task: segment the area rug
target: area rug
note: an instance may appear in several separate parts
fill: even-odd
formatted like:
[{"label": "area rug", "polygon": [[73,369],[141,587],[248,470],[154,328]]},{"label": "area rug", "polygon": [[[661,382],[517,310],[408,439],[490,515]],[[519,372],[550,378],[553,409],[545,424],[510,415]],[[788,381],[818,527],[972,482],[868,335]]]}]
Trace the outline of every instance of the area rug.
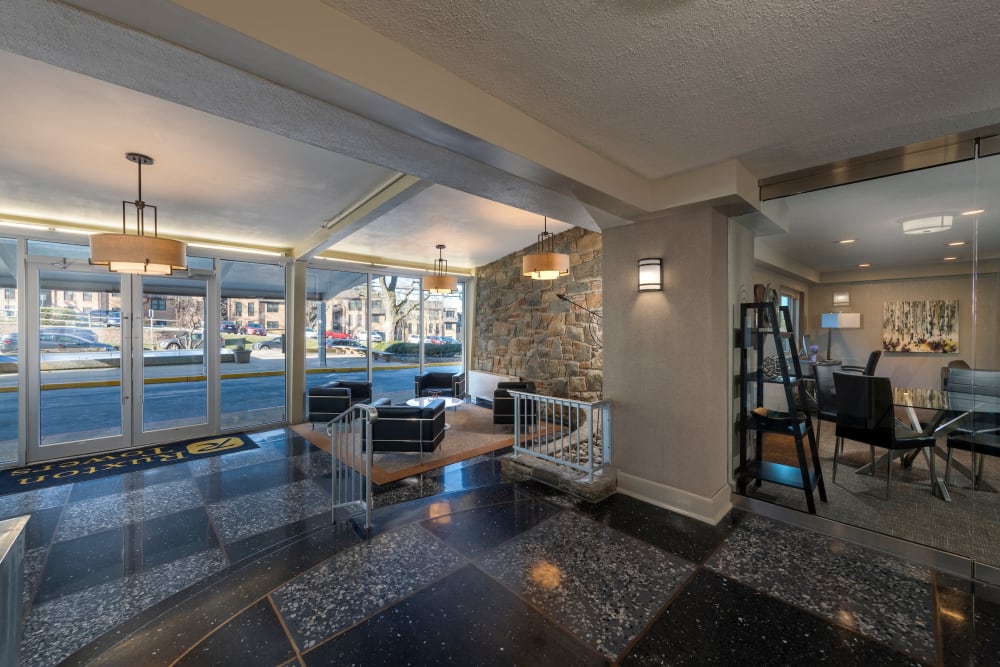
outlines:
[{"label": "area rug", "polygon": [[110,476],[122,473],[142,470],[239,451],[255,449],[259,446],[245,434],[240,433],[210,438],[200,438],[162,445],[152,445],[130,450],[91,455],[0,471],[0,495],[15,493]]},{"label": "area rug", "polygon": [[[385,484],[514,445],[514,439],[511,426],[497,426],[497,432],[493,433],[492,410],[468,404],[464,404],[456,409],[447,409],[446,420],[450,426],[442,442],[434,452],[424,454],[422,463],[419,455],[414,453],[376,453],[373,458],[372,481],[380,485]],[[326,435],[323,425],[317,423],[315,429],[309,423],[292,426],[292,430],[324,451],[331,452],[330,437]]]}]

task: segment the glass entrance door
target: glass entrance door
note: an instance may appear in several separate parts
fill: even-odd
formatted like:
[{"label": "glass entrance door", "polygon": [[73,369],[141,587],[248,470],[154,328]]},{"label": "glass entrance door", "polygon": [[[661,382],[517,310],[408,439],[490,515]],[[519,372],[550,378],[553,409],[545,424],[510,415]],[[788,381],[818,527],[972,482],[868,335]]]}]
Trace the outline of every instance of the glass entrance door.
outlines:
[{"label": "glass entrance door", "polygon": [[25,340],[18,340],[17,357],[27,363],[28,397],[38,397],[34,402],[38,409],[29,412],[27,450],[28,462],[73,456],[84,453],[125,448],[130,443],[126,427],[130,406],[128,384],[123,382],[131,354],[130,338],[123,335],[123,276],[89,269],[83,261],[75,264],[64,261],[36,265],[31,276],[28,303],[38,303],[38,308],[21,308],[21,314],[26,317]]},{"label": "glass entrance door", "polygon": [[32,260],[30,267],[29,299],[39,302],[37,313],[27,312],[25,341],[19,341],[19,357],[27,362],[28,396],[37,398],[28,414],[27,463],[173,441],[208,434],[210,428],[209,393],[211,368],[217,368],[218,336],[204,335],[206,281],[186,278],[134,276],[110,273],[81,261],[62,260],[58,262]]}]

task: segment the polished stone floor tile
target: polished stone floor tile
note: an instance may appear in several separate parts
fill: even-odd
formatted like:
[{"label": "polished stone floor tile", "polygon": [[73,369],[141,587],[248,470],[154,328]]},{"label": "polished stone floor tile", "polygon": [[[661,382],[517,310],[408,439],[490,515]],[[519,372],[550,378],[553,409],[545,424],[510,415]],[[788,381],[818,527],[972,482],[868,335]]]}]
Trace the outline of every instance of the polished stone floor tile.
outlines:
[{"label": "polished stone floor tile", "polygon": [[705,565],[709,568],[798,607],[811,611],[828,620],[928,660],[935,659],[934,612],[929,570],[878,552],[756,516],[748,517],[737,526],[725,543]]},{"label": "polished stone floor tile", "polygon": [[678,666],[725,665],[803,665],[824,664],[839,667],[849,665],[921,665],[919,661],[841,627],[829,623],[741,584],[702,569],[622,660],[622,665],[674,665]]},{"label": "polished stone floor tile", "polygon": [[64,509],[63,507],[52,507],[52,508],[37,510],[30,513],[30,518],[25,528],[25,549],[30,550],[40,547],[44,547],[51,543],[57,526]]},{"label": "polished stone floor tile", "polygon": [[194,477],[206,503],[216,503],[236,498],[240,496],[265,490],[278,486],[282,486],[305,479],[306,475],[289,460],[283,458],[268,462],[217,471]]},{"label": "polished stone floor tile", "polygon": [[303,656],[307,665],[357,665],[394,667],[398,665],[475,665],[483,667],[517,665],[548,667],[552,665],[576,666],[608,664],[600,656],[474,567],[466,566],[345,633],[318,646]]},{"label": "polished stone floor tile", "polygon": [[731,529],[732,519],[728,516],[715,526],[676,513],[670,512],[623,494],[614,494],[609,498],[597,504],[580,501],[576,506],[581,512],[602,523],[690,561],[701,562],[719,545]]},{"label": "polished stone floor tile", "polygon": [[114,495],[103,495],[67,504],[54,540],[63,541],[155,517],[202,505],[201,498],[191,478],[187,478],[139,488]]},{"label": "polished stone floor tile", "polygon": [[72,484],[58,486],[4,495],[0,495],[0,520],[28,514],[32,512],[56,507],[60,507],[66,503],[72,490]]},{"label": "polished stone floor tile", "polygon": [[254,449],[232,452],[222,455],[198,459],[190,461],[188,465],[194,475],[202,476],[227,470],[246,467],[285,459],[284,453],[276,449],[267,447],[261,447]]},{"label": "polished stone floor tile", "polygon": [[36,595],[36,603],[43,602],[78,591],[121,578],[125,575],[132,549],[126,542],[126,528],[121,527],[93,534],[52,544]]},{"label": "polished stone floor tile", "polygon": [[36,605],[31,611],[23,632],[22,645],[22,662],[29,667],[55,664],[104,632],[133,615],[218,570],[224,566],[224,558],[220,551],[202,553],[124,578],[120,578],[63,596],[48,603]]},{"label": "polished stone floor tile", "polygon": [[332,457],[327,453],[321,450],[315,449],[294,457],[292,459],[295,463],[307,476],[312,477],[328,476],[332,474]]},{"label": "polished stone floor tile", "polygon": [[523,501],[491,506],[448,515],[424,521],[422,525],[429,531],[451,547],[470,558],[474,558],[485,551],[493,548],[556,514],[562,510],[540,500],[530,498]]},{"label": "polished stone floor tile", "polygon": [[186,462],[181,462],[148,469],[117,474],[102,478],[78,482],[73,484],[69,502],[75,502],[107,495],[125,493],[190,478],[191,473]]},{"label": "polished stone floor tile", "polygon": [[141,545],[142,551],[141,566],[146,569],[208,550],[216,550],[220,547],[214,529],[203,506],[193,508],[143,521],[141,525],[142,530]]},{"label": "polished stone floor tile", "polygon": [[693,565],[633,538],[604,526],[573,512],[562,512],[479,558],[478,562],[483,569],[540,608],[590,646],[609,658],[615,658],[652,619],[654,615],[681,583],[694,572]]},{"label": "polished stone floor tile", "polygon": [[269,600],[263,599],[223,626],[197,645],[186,655],[172,664],[177,667],[198,667],[209,665],[276,665],[295,657],[294,650],[275,613]]},{"label": "polished stone floor tile", "polygon": [[949,667],[953,666],[988,665],[1000,664],[1000,589],[978,582],[972,582],[940,574],[936,578],[936,596],[942,658],[942,664]]},{"label": "polished stone floor tile", "polygon": [[316,529],[329,525],[331,516],[328,501],[321,512],[307,518],[282,524],[270,529],[233,541],[226,543],[225,549],[233,564],[253,557]]},{"label": "polished stone floor tile", "polygon": [[331,511],[329,494],[311,480],[307,479],[293,483],[271,486],[262,491],[240,495],[206,506],[223,542],[230,543],[298,521]]},{"label": "polished stone floor tile", "polygon": [[276,591],[273,596],[280,612],[298,645],[304,650],[391,604],[458,567],[464,560],[418,526],[407,526],[353,547],[335,556],[322,565],[298,577]]}]

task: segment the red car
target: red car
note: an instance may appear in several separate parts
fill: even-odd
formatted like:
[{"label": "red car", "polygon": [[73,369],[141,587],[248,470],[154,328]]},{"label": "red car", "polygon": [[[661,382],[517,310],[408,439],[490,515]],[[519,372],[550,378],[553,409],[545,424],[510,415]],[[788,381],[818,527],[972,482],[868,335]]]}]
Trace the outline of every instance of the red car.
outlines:
[{"label": "red car", "polygon": [[257,322],[246,322],[240,329],[240,333],[246,335],[251,335],[266,336],[267,332],[264,326]]},{"label": "red car", "polygon": [[326,333],[326,339],[350,339],[351,337],[348,333],[337,331],[328,330]]}]

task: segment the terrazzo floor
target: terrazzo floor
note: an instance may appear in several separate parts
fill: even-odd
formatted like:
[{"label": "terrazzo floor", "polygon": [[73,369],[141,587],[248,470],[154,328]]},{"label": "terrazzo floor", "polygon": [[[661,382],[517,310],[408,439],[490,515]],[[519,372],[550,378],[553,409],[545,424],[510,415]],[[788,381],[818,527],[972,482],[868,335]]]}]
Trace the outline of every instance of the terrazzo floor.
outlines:
[{"label": "terrazzo floor", "polygon": [[28,513],[23,665],[509,665],[903,664],[996,665],[1000,654],[1000,591],[762,517],[737,513],[711,527],[619,494],[595,506],[544,487],[501,480],[498,461],[486,456],[378,490],[373,532],[366,541],[352,524],[329,524],[330,457],[289,431],[282,429],[253,434],[261,449],[0,498],[0,519]]}]

